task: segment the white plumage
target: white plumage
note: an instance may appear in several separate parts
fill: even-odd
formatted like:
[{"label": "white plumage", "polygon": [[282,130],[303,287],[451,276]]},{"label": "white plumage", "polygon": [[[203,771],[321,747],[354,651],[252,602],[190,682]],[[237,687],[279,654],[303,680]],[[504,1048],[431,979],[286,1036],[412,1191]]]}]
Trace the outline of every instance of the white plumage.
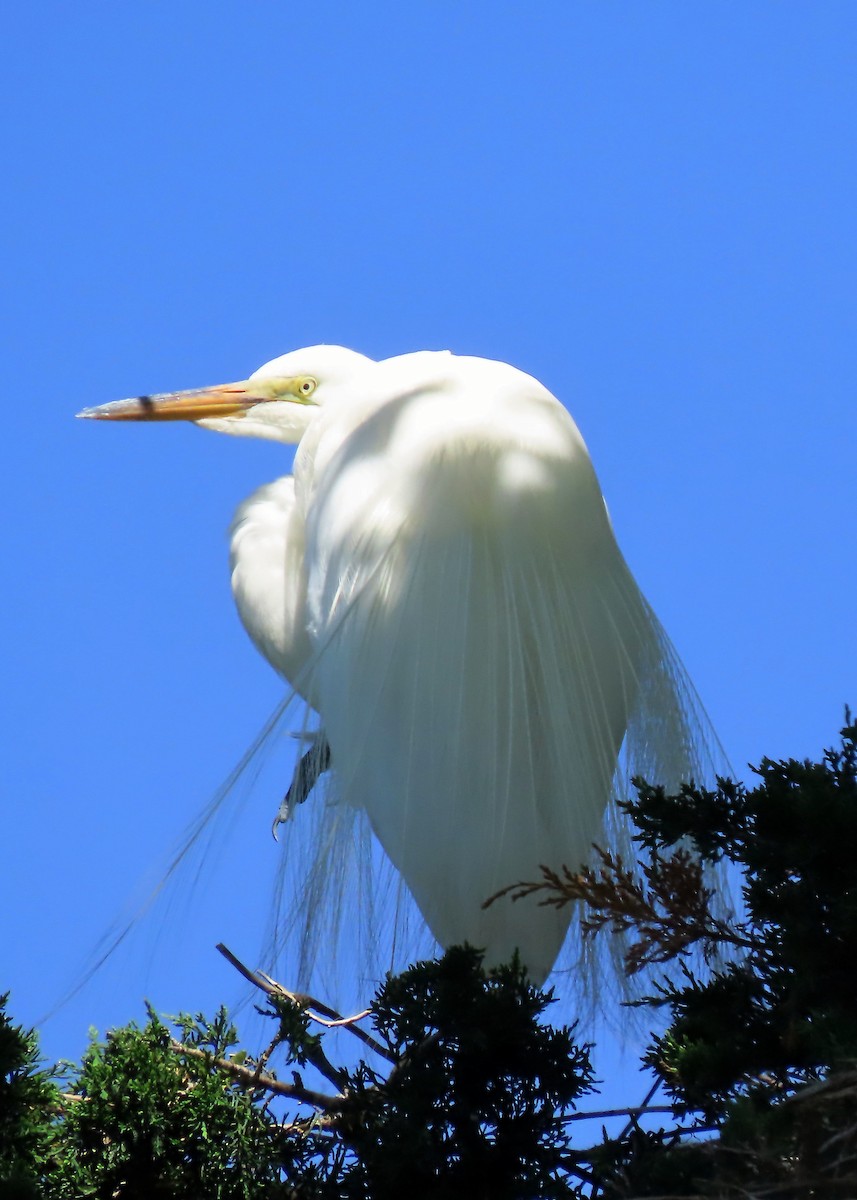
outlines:
[{"label": "white plumage", "polygon": [[275,359],[242,384],[106,405],[82,415],[123,419],[186,417],[219,431],[298,443],[293,474],[261,488],[239,507],[231,533],[232,587],[241,619],[258,650],[318,712],[331,752],[336,803],[365,811],[378,840],[405,882],[435,938],[443,947],[466,941],[486,949],[488,962],[507,961],[516,947],[537,982],[549,975],[569,926],[570,912],[528,902],[481,904],[504,885],[539,877],[541,865],[574,867],[588,858],[612,796],[634,771],[672,786],[700,771],[687,714],[695,703],[667,640],[621,556],[585,444],[567,410],[535,379],[503,363],[426,351],[376,363],[338,347],[312,347]]}]

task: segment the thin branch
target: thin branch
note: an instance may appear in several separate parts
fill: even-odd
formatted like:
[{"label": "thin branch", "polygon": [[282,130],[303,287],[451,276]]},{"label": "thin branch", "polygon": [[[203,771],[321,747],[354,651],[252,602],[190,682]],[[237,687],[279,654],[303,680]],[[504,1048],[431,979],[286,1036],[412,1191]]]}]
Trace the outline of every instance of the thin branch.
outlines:
[{"label": "thin branch", "polygon": [[221,953],[240,974],[251,983],[262,991],[269,992],[270,988],[264,981],[262,977],[248,968],[222,943],[218,943],[215,947],[217,951]]},{"label": "thin branch", "polygon": [[257,1062],[260,1069],[264,1070],[272,1054],[281,1043],[282,1039],[279,1032],[278,1032],[265,1049],[258,1057]]},{"label": "thin branch", "polygon": [[[656,1078],[647,1092],[642,1103],[641,1109],[645,1110],[648,1105],[659,1089],[662,1081]],[[636,1117],[631,1114],[631,1118],[624,1127],[620,1135],[620,1140],[624,1140],[631,1131],[636,1122]],[[664,1111],[673,1111],[670,1107]]]},{"label": "thin branch", "polygon": [[375,1053],[392,1063],[396,1061],[394,1055],[372,1036],[358,1026],[356,1022],[370,1015],[372,1010],[367,1009],[350,1017],[344,1017],[339,1012],[308,994],[292,991],[263,972],[255,972],[246,967],[223,943],[218,943],[216,948],[244,978],[269,996],[279,995],[285,997],[307,1012],[310,1019],[326,1028],[344,1028]]},{"label": "thin branch", "polygon": [[330,1062],[323,1050],[319,1040],[312,1049],[308,1048],[304,1051],[306,1055],[306,1060],[342,1094],[347,1078],[346,1070],[337,1068]]},{"label": "thin branch", "polygon": [[581,1112],[575,1113],[567,1116],[562,1119],[564,1123],[597,1119],[608,1119],[616,1117],[629,1116],[636,1118],[642,1115],[652,1113],[670,1113],[674,1111],[673,1106],[667,1105],[645,1106]]},{"label": "thin branch", "polygon": [[371,1009],[366,1009],[361,1012],[348,1017],[341,1017],[337,1019],[327,1019],[314,1013],[309,1014],[313,1020],[320,1024],[324,1027],[330,1029],[352,1026],[355,1022],[365,1019],[371,1015]]},{"label": "thin branch", "polygon": [[251,1068],[213,1055],[208,1051],[195,1047],[190,1047],[175,1039],[171,1039],[171,1048],[177,1053],[202,1060],[237,1079],[250,1089],[268,1091],[274,1094],[290,1097],[309,1104],[326,1112],[334,1113],[342,1109],[348,1098],[342,1093],[332,1096],[310,1089],[296,1083],[288,1084],[264,1072],[259,1068]]}]

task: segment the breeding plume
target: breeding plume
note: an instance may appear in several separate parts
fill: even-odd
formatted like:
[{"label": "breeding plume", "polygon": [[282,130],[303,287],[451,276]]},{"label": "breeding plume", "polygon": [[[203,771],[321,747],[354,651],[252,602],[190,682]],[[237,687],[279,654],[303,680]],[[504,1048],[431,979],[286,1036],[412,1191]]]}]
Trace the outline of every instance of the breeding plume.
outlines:
[{"label": "breeding plume", "polygon": [[[671,786],[700,772],[686,716],[694,701],[667,638],[623,560],[584,440],[566,409],[537,380],[502,362],[424,351],[377,362],[343,348],[319,345],[274,358],[244,382],[118,401],[79,414],[105,420],[187,420],[220,432],[297,444],[293,473],[261,488],[239,506],[231,532],[232,589],[241,619],[256,647],[319,716],[319,767],[330,766],[329,812],[361,809],[441,947],[467,941],[486,950],[489,963],[508,960],[516,947],[536,982],[549,974],[565,937],[571,914],[528,901],[482,904],[501,887],[540,877],[540,867],[579,866],[601,835],[611,799],[634,772]],[[305,764],[292,796],[314,782]]]}]

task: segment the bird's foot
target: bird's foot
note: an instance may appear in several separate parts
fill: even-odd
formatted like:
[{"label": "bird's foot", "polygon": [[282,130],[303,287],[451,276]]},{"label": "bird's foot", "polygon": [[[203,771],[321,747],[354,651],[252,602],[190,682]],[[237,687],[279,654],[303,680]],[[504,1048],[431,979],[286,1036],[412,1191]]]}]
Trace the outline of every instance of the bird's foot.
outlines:
[{"label": "bird's foot", "polygon": [[297,806],[304,803],[320,778],[330,767],[331,754],[329,745],[322,730],[314,738],[311,746],[301,757],[297,763],[291,784],[280,805],[272,825],[272,836],[278,841],[277,832],[279,825],[289,820]]}]

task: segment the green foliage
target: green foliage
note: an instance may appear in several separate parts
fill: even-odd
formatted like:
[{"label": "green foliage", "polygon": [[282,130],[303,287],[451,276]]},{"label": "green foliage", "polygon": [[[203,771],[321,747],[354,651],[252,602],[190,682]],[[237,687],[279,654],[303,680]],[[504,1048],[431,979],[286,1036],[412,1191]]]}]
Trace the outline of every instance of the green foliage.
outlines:
[{"label": "green foliage", "polygon": [[719,1120],[734,1097],[749,1091],[761,1107],[780,1100],[802,1084],[857,1061],[857,879],[854,866],[857,847],[857,727],[846,727],[841,749],[827,751],[821,763],[764,760],[756,771],[762,782],[752,790],[726,784],[713,796],[688,787],[676,798],[645,786],[630,808],[644,845],[656,849],[677,835],[689,838],[704,857],[724,855],[743,870],[745,917],[718,938],[728,952],[730,942],[745,948],[740,957],[703,984],[692,978],[664,987],[660,1000],[668,1004],[674,1017],[667,1033],[653,1045],[648,1061],[661,1072],[676,1100]]},{"label": "green foliage", "polygon": [[742,870],[744,914],[726,923],[708,914],[697,923],[697,934],[710,958],[718,950],[729,960],[701,981],[686,965],[677,979],[663,983],[649,1003],[670,1009],[670,1025],[650,1046],[644,1060],[664,1085],[690,1129],[703,1125],[720,1136],[705,1145],[688,1146],[686,1139],[638,1134],[636,1147],[614,1148],[615,1196],[692,1195],[794,1197],[857,1194],[857,871],[857,726],[847,724],[840,748],[827,751],[820,763],[764,760],[756,770],[760,783],[750,790],[724,781],[714,793],[686,786],[675,796],[641,784],[638,799],[628,804],[642,846],[656,857],[681,838],[693,845],[700,857],[711,862],[724,858]]},{"label": "green foliage", "polygon": [[465,1200],[568,1196],[566,1177],[568,1134],[563,1118],[593,1085],[587,1048],[575,1044],[571,1030],[546,1027],[539,1020],[551,999],[530,985],[518,964],[482,973],[478,952],[461,946],[448,952],[439,963],[420,963],[382,987],[372,1008],[375,1028],[397,1063],[387,1076],[365,1067],[349,1080],[349,1106],[343,1113],[354,1158],[343,1177],[342,1196],[395,1200],[404,1195]]},{"label": "green foliage", "polygon": [[50,1153],[54,1136],[54,1114],[59,1106],[59,1089],[48,1073],[41,1068],[36,1034],[13,1024],[6,1012],[7,994],[0,996],[0,1199],[5,1200],[25,1200],[39,1195],[37,1184],[41,1168]]},{"label": "green foliage", "polygon": [[184,1045],[202,1054],[190,1054],[175,1042],[169,1029],[151,1012],[144,1028],[133,1024],[112,1033],[104,1043],[92,1041],[65,1103],[61,1160],[50,1181],[50,1195],[58,1198],[86,1196],[136,1198],[163,1196],[209,1196],[229,1200],[283,1194],[270,1186],[278,1182],[283,1153],[276,1120],[269,1114],[262,1091],[252,1092],[211,1067],[214,1061],[225,1058],[238,1041],[222,1009],[211,1023],[185,1017],[179,1021]]},{"label": "green foliage", "polygon": [[[629,938],[628,969],[672,967],[646,1003],[666,1017],[643,1059],[673,1107],[657,1129],[634,1112],[623,1135],[591,1144],[577,1104],[594,1089],[588,1047],[575,1041],[573,1028],[551,1028],[544,1019],[552,998],[529,985],[518,964],[484,972],[477,951],[462,946],[385,982],[370,1009],[371,1031],[346,1023],[344,1036],[359,1038],[361,1059],[346,1066],[331,1062],[325,1021],[337,1016],[313,1000],[265,983],[273,1040],[258,1057],[240,1049],[226,1014],[177,1018],[172,1029],[152,1013],[143,1028],[131,1025],[91,1044],[77,1073],[55,1080],[40,1067],[35,1036],[12,1025],[0,1006],[0,1200],[155,1197],[272,1200],[510,1200],[656,1197],[789,1200],[857,1194],[857,727],[847,726],[840,747],[817,763],[763,760],[754,789],[723,781],[715,792],[685,787],[675,796],[641,783],[628,811],[639,832],[642,874],[608,854],[586,871],[559,870],[512,890],[524,894],[545,889],[550,903],[582,902],[592,937],[611,925]],[[705,873],[689,848],[705,863],[727,863],[742,879],[743,912],[729,917],[715,906]]]},{"label": "green foliage", "polygon": [[[592,1086],[587,1048],[576,1045],[570,1029],[552,1029],[539,1020],[552,999],[529,984],[518,964],[486,973],[476,950],[456,948],[437,963],[421,963],[383,985],[372,1008],[374,1051],[350,1070],[330,1064],[322,1047],[326,1036],[313,1032],[306,1005],[275,991],[266,1012],[278,1026],[274,1041],[258,1059],[237,1048],[236,1034],[222,1010],[213,1021],[182,1016],[172,1030],[152,1012],[143,1028],[131,1024],[90,1045],[79,1070],[61,1096],[51,1084],[45,1096],[20,1098],[15,1117],[30,1140],[44,1127],[49,1137],[33,1143],[31,1178],[49,1199],[139,1200],[143,1197],[318,1200],[382,1200],[405,1195],[465,1200],[568,1196],[569,1139],[563,1118]],[[303,1077],[306,1068],[334,1085],[333,1091],[316,1091]],[[282,1115],[283,1099],[315,1110],[308,1115]],[[269,1061],[276,1052],[283,1057],[289,1080],[279,1080]]]}]

